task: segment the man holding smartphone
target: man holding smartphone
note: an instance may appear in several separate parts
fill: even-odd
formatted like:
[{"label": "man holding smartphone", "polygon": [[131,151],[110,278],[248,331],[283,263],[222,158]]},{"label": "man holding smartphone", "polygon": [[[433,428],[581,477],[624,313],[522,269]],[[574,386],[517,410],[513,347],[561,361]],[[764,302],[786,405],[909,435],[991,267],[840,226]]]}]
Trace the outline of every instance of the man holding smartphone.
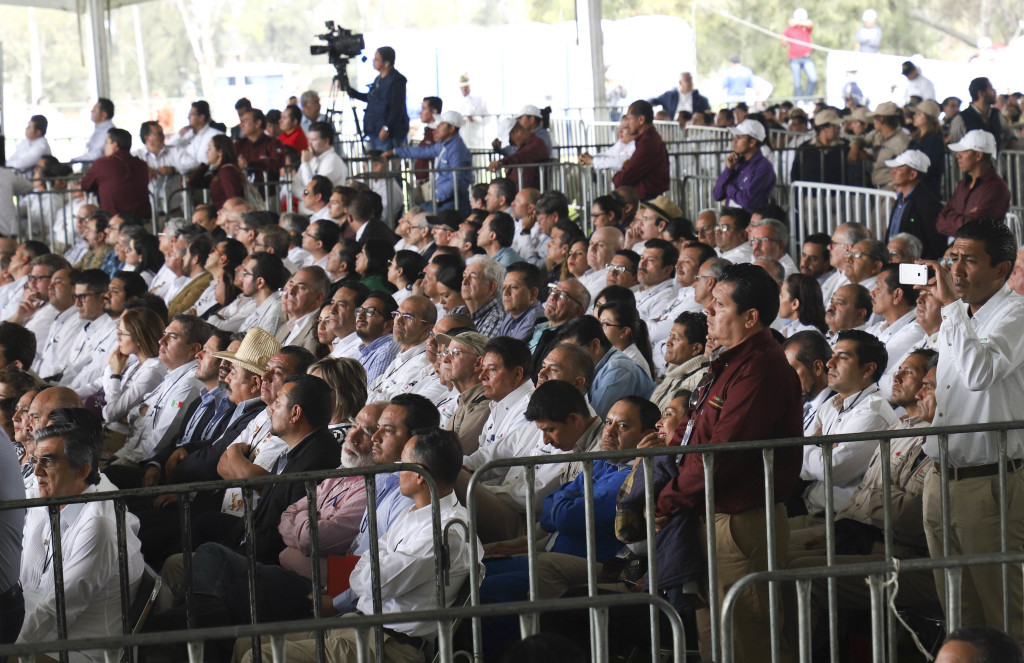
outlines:
[{"label": "man holding smartphone", "polygon": [[761,152],[761,146],[766,138],[766,131],[762,124],[754,120],[747,119],[739,123],[736,127],[731,128],[733,152],[726,156],[726,167],[716,181],[713,191],[715,201],[724,201],[727,206],[740,207],[750,213],[769,202],[776,183],[776,174],[773,166]]},{"label": "man holding smartphone", "polygon": [[[923,288],[941,304],[941,321],[936,340],[940,353],[936,377],[936,411],[933,424],[939,426],[1013,421],[1018,418],[1024,395],[1024,299],[1010,290],[1006,283],[1014,264],[1016,247],[1012,231],[999,219],[970,220],[958,229],[950,254],[952,265],[948,272],[933,261],[919,261],[937,275]],[[950,555],[999,552],[1000,548],[1000,474],[999,432],[949,434]],[[961,595],[964,626],[1002,625],[1001,566],[991,565],[964,568]],[[1006,482],[1008,534],[1005,550],[1020,550],[1024,543],[1024,431],[1008,430],[1005,438],[1007,446]],[[943,557],[942,521],[939,472],[926,476],[924,492],[924,522],[930,556]],[[1019,642],[1023,639],[1021,568],[1012,563],[1009,567],[1010,634]],[[939,447],[934,435],[928,439],[923,449],[938,465]],[[944,572],[935,571],[940,598],[945,608]]]}]

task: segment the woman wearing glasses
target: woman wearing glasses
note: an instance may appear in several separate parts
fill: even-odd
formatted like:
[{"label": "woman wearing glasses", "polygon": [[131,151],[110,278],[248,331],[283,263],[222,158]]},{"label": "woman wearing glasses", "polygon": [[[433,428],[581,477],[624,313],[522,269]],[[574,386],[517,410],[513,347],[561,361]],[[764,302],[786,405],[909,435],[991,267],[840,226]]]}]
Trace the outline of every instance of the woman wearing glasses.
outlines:
[{"label": "woman wearing glasses", "polygon": [[604,304],[597,309],[598,317],[605,335],[614,347],[638,364],[648,376],[652,377],[654,367],[650,340],[646,323],[641,320],[634,306],[626,302],[615,301]]},{"label": "woman wearing glasses", "polygon": [[[117,324],[117,345],[111,354],[102,377],[105,401],[102,411],[105,427],[104,444],[107,451],[116,451],[123,443],[128,430],[126,418],[131,409],[142,402],[143,398],[163,381],[168,369],[158,359],[159,340],[163,333],[164,323],[154,311],[140,307],[126,310]],[[133,355],[137,361],[129,365],[129,360]]]}]

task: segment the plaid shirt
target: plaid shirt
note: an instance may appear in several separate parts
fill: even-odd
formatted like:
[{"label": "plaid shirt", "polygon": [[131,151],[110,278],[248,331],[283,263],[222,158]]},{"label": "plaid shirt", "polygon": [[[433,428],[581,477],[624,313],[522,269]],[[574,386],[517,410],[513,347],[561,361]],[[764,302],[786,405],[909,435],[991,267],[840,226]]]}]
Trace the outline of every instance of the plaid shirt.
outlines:
[{"label": "plaid shirt", "polygon": [[496,296],[470,315],[478,332],[489,337],[495,337],[498,331],[501,327],[506,315],[501,302],[500,296]]}]

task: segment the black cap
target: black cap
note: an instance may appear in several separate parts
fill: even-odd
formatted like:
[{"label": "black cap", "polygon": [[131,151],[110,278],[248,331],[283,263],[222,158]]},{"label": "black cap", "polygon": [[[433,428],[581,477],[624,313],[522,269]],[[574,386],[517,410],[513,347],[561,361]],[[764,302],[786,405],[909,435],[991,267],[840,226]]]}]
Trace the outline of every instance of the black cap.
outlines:
[{"label": "black cap", "polygon": [[907,75],[907,74],[911,73],[917,69],[914,63],[908,60],[903,62],[902,67],[902,71],[903,75]]}]

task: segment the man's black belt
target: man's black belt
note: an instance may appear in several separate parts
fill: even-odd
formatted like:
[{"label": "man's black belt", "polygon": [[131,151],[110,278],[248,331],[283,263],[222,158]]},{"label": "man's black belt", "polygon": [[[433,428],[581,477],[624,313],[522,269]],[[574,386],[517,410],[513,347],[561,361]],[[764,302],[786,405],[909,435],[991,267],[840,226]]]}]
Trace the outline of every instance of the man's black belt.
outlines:
[{"label": "man's black belt", "polygon": [[[965,467],[948,467],[948,478],[952,481],[995,476],[999,473],[1000,463],[989,464]],[[1014,472],[1024,467],[1024,460],[1017,459],[1007,460],[1005,466],[1008,473]]]},{"label": "man's black belt", "polygon": [[423,638],[416,637],[385,627],[382,629],[388,636],[400,644],[410,646],[420,650],[424,648],[427,641]]}]

